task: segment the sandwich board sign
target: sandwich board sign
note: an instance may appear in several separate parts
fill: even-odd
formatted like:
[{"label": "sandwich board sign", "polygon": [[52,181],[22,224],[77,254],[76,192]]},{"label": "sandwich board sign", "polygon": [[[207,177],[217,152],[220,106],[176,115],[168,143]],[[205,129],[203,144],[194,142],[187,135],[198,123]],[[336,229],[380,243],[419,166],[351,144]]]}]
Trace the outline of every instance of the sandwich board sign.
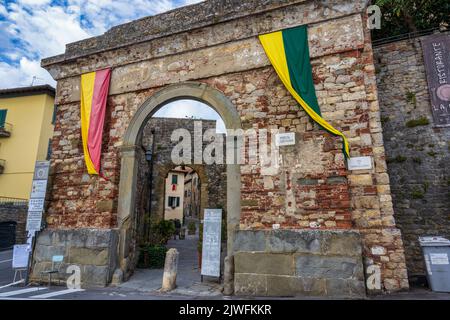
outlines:
[{"label": "sandwich board sign", "polygon": [[15,269],[28,268],[29,252],[28,244],[24,244],[22,245],[14,245],[13,250],[13,258],[12,265],[13,269]]},{"label": "sandwich board sign", "polygon": [[201,275],[203,276],[220,277],[221,239],[222,209],[205,209],[204,216],[203,233],[202,256]]}]

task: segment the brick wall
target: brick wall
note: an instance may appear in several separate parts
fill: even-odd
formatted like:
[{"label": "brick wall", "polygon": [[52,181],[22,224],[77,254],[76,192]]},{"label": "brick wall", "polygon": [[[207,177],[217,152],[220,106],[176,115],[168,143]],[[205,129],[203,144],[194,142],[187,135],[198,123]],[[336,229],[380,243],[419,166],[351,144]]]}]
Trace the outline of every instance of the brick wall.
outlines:
[{"label": "brick wall", "polygon": [[16,244],[21,244],[26,243],[27,236],[26,231],[26,223],[28,207],[27,205],[0,204],[0,222],[16,222]]},{"label": "brick wall", "polygon": [[[230,3],[231,7],[221,7],[221,1],[207,1],[215,19],[201,11],[203,4],[182,9],[203,16],[188,25],[180,26],[179,33],[145,37],[137,35],[125,47],[113,47],[113,33],[127,35],[127,27],[120,27],[98,38],[95,43],[87,40],[68,47],[67,54],[44,60],[43,64],[58,81],[56,101],[58,107],[53,144],[52,165],[54,182],[51,191],[47,220],[50,228],[117,228],[117,201],[120,176],[120,149],[125,131],[139,107],[159,90],[170,84],[191,81],[203,83],[222,92],[237,109],[244,129],[277,129],[296,133],[296,147],[282,147],[280,168],[274,170],[255,165],[241,165],[241,230],[270,229],[274,223],[279,223],[282,229],[354,229],[360,233],[365,267],[374,264],[380,266],[383,290],[392,291],[408,287],[401,235],[395,224],[385,156],[370,35],[364,27],[365,16],[361,14],[368,2],[339,0],[325,6],[314,1],[270,1],[252,14],[243,18],[237,2]],[[309,41],[315,86],[324,118],[346,135],[349,140],[352,156],[372,156],[375,168],[365,171],[347,171],[339,139],[322,130],[308,118],[283,86],[269,62],[257,38],[259,34],[303,24],[309,24]],[[102,169],[108,180],[87,174],[84,166],[80,134],[79,95],[80,73],[113,66],[102,153]],[[129,25],[130,31],[142,24],[140,20]],[[104,43],[105,51],[97,50],[96,45]],[[247,1],[244,6],[254,4],[259,1]]]}]

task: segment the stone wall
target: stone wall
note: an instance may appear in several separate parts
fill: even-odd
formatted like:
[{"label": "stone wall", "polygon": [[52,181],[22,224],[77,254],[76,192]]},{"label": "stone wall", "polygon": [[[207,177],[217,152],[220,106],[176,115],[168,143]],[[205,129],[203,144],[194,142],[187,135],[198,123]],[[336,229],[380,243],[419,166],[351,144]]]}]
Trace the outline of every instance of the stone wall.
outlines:
[{"label": "stone wall", "polygon": [[386,152],[388,159],[388,169],[397,225],[402,231],[407,261],[408,272],[412,275],[425,274],[423,258],[418,240],[419,236],[434,235],[450,237],[449,211],[450,205],[450,174],[449,170],[450,156],[450,128],[439,128],[434,125],[421,45],[421,37],[378,46],[374,49],[377,72],[377,80]]},{"label": "stone wall", "polygon": [[71,275],[66,273],[68,267],[71,265],[79,266],[81,270],[81,285],[84,287],[103,287],[110,283],[114,271],[116,267],[117,257],[116,258],[118,238],[117,233],[112,230],[90,229],[77,229],[73,230],[63,229],[55,230],[47,229],[39,233],[33,254],[32,274],[30,276],[31,281],[48,281],[46,275],[41,274],[41,271],[50,270],[52,266],[52,257],[56,255],[63,255],[64,259],[61,265],[59,274],[52,277],[55,280],[65,281]]},{"label": "stone wall", "polygon": [[264,231],[238,232],[236,238],[236,244],[239,248],[235,254],[235,290],[237,295],[275,296],[323,296],[345,298],[361,298],[365,296],[364,272],[361,254],[362,253],[360,233],[352,231],[321,231],[317,230],[283,231],[277,230],[275,231]]},{"label": "stone wall", "polygon": [[26,223],[28,208],[26,204],[22,205],[8,204],[0,204],[0,222],[16,222],[16,244],[22,244],[26,243],[27,236],[26,229]]},{"label": "stone wall", "polygon": [[[152,204],[151,213],[161,218],[163,217],[164,209],[164,195],[165,179],[168,172],[178,166],[172,162],[172,151],[179,141],[171,141],[171,135],[177,129],[185,129],[190,133],[191,139],[191,160],[189,166],[195,170],[199,174],[202,190],[201,196],[203,201],[200,208],[226,208],[226,165],[222,164],[214,164],[210,165],[198,164],[194,164],[194,139],[202,139],[206,130],[215,130],[216,126],[216,122],[212,120],[177,119],[171,118],[151,118],[143,129],[142,136],[142,144],[146,149],[151,149],[153,144],[155,144],[153,152],[152,195],[151,194]],[[194,127],[194,123],[201,127],[197,138],[195,136]],[[202,151],[209,142],[203,140],[202,147]],[[149,166],[146,162],[143,166]]]},{"label": "stone wall", "polygon": [[[224,100],[230,101],[239,115],[242,128],[271,129],[296,132],[297,148],[286,147],[281,150],[281,166],[275,170],[247,164],[240,167],[241,199],[232,199],[240,204],[240,228],[242,232],[271,228],[274,223],[280,224],[281,230],[318,228],[324,230],[356,229],[360,232],[365,266],[376,264],[381,268],[382,290],[393,291],[408,287],[401,235],[395,224],[384,150],[370,35],[366,29],[364,9],[369,1],[338,0],[328,3],[301,0],[279,1],[227,1],[212,0],[114,28],[104,35],[68,46],[65,54],[44,60],[42,64],[58,80],[56,101],[58,105],[52,150],[53,183],[46,221],[51,228],[114,228],[132,224],[129,215],[118,221],[119,181],[131,172],[119,172],[126,152],[137,152],[142,162],[142,151],[133,151],[141,147],[125,146],[128,151],[120,152],[126,131],[147,101],[173,84],[198,83],[222,93]],[[346,135],[350,143],[350,156],[372,156],[374,161],[374,169],[362,171],[347,171],[340,141],[314,124],[282,85],[266,56],[256,35],[308,23],[309,42],[315,85],[323,117]],[[113,67],[102,148],[102,169],[108,180],[86,174],[80,137],[79,92],[80,74],[106,67]],[[123,270],[129,265],[129,247],[123,247],[120,265]],[[147,27],[162,21],[166,23],[155,29]],[[178,19],[188,14],[193,19]],[[129,233],[120,238],[135,237]],[[138,32],[143,28],[149,31]]]}]

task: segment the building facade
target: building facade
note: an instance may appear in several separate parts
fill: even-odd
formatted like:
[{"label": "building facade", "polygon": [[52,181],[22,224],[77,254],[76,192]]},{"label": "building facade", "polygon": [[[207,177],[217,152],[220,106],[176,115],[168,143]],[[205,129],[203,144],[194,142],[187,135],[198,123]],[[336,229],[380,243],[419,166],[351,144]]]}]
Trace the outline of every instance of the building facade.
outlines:
[{"label": "building facade", "polygon": [[177,166],[174,170],[169,171],[168,175],[165,182],[165,202],[164,219],[168,220],[177,219],[182,223],[184,222],[184,207],[185,197],[184,199],[185,191],[185,174],[188,172]]},{"label": "building facade", "polygon": [[184,216],[191,219],[199,219],[201,216],[200,211],[200,198],[201,194],[200,193],[201,187],[200,183],[199,176],[193,169],[185,176],[185,184],[184,188],[185,190],[183,207],[184,205]]},{"label": "building facade", "polygon": [[[360,297],[368,293],[396,291],[409,288],[401,233],[395,223],[383,138],[370,33],[366,26],[366,8],[369,2],[340,0],[328,3],[300,0],[272,1],[227,1],[211,0],[112,28],[102,36],[67,45],[65,54],[43,60],[42,64],[58,82],[56,127],[53,141],[51,198],[46,213],[47,228],[38,234],[32,273],[37,275],[49,262],[48,251],[63,254],[67,263],[81,265],[83,285],[107,285],[114,275],[125,280],[131,275],[135,259],[136,207],[143,174],[138,168],[144,154],[140,143],[141,135],[150,117],[163,105],[176,99],[191,98],[208,104],[219,113],[228,129],[274,129],[295,133],[295,145],[280,148],[280,167],[267,169],[260,164],[226,164],[227,264],[225,278],[226,287],[241,295],[276,296],[294,295]],[[323,117],[348,137],[351,157],[366,156],[372,159],[373,167],[363,170],[348,170],[339,139],[320,129],[297,104],[282,84],[266,56],[257,35],[308,24],[310,54],[316,91]],[[87,175],[80,146],[79,83],[81,74],[106,67],[113,67],[106,117],[102,163],[107,180]],[[102,258],[86,261],[87,252]]]},{"label": "building facade", "polygon": [[28,200],[31,190],[35,161],[42,160],[49,160],[51,148],[50,142],[53,135],[54,121],[54,106],[55,89],[47,85],[0,90],[0,172],[0,197]]}]

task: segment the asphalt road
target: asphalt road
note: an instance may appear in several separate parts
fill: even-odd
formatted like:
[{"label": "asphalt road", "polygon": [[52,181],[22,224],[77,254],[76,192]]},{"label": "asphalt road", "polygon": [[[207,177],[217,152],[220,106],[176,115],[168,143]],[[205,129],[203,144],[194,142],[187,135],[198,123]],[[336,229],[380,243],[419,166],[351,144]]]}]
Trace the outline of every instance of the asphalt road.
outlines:
[{"label": "asphalt road", "polygon": [[[147,292],[125,286],[119,287],[112,287],[89,289],[83,289],[79,291],[69,290],[63,286],[52,286],[49,288],[44,285],[38,286],[27,286],[19,285],[17,286],[0,288],[0,300],[218,300],[216,299],[235,300],[244,299],[244,297],[228,297],[220,295],[206,296],[196,296],[192,295],[178,294],[176,290],[171,293]],[[450,300],[450,293],[437,293],[424,289],[413,289],[407,292],[371,297],[367,299],[382,300],[391,300],[395,299],[404,300]],[[0,251],[0,287],[4,286],[12,282],[14,276],[14,272],[12,268],[12,250]],[[318,300],[318,298],[297,297],[292,299],[297,299]],[[264,300],[264,298],[250,297],[253,300]]]},{"label": "asphalt road", "polygon": [[0,251],[0,287],[7,284],[12,282],[14,276],[14,272],[12,268],[12,250],[8,250],[6,251]]}]

